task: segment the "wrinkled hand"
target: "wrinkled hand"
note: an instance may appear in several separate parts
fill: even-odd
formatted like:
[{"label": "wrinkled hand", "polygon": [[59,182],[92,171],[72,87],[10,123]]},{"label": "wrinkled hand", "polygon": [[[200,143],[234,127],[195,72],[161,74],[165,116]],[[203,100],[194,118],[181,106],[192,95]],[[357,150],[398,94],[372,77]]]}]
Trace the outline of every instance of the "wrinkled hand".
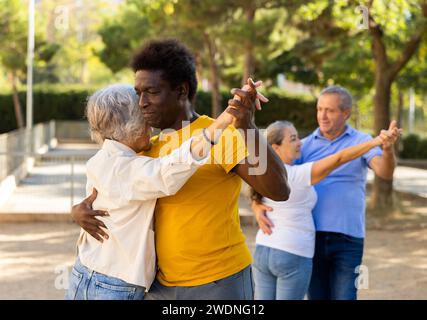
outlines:
[{"label": "wrinkled hand", "polygon": [[252,79],[249,78],[246,85],[239,89],[235,88],[230,91],[234,95],[233,99],[228,100],[228,105],[227,112],[233,115],[234,119],[234,127],[239,128],[246,129],[254,126],[253,117],[255,109],[261,109],[261,102],[268,102],[268,99],[264,96],[262,94],[258,93],[256,88],[262,85],[261,81],[254,83]]},{"label": "wrinkled hand", "polygon": [[102,228],[108,229],[103,222],[96,218],[96,216],[110,216],[106,211],[92,209],[92,204],[95,200],[97,196],[97,191],[94,187],[92,194],[80,203],[72,207],[71,214],[75,222],[93,237],[99,241],[103,243],[103,238],[108,239],[108,235]]},{"label": "wrinkled hand", "polygon": [[274,210],[270,207],[265,205],[254,201],[253,200],[251,206],[256,218],[258,224],[260,228],[264,233],[269,235],[272,234],[272,227],[274,227],[274,225],[271,221],[267,216],[267,211],[272,211]]},{"label": "wrinkled hand", "polygon": [[376,142],[378,145],[382,145],[383,149],[388,151],[392,149],[394,145],[400,136],[402,134],[403,130],[399,128],[397,128],[397,123],[394,119],[390,124],[388,130],[381,130],[380,134],[375,138]]}]

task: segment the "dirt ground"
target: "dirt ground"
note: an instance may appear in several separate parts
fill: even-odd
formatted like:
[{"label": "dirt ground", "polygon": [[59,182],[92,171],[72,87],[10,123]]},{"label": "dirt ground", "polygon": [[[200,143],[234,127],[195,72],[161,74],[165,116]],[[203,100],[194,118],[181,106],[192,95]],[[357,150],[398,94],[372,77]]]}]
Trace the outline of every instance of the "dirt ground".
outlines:
[{"label": "dirt ground", "polygon": [[[67,280],[74,258],[76,240],[80,229],[72,223],[46,222],[33,223],[0,223],[0,299],[63,299]],[[363,284],[368,288],[359,291],[359,299],[427,299],[427,199],[410,198],[404,199],[406,208],[411,208],[406,214],[387,219],[368,218],[367,225],[367,232],[363,265],[367,267],[367,277]],[[253,251],[254,245],[254,238],[257,228],[246,223],[243,227],[249,245]]]}]

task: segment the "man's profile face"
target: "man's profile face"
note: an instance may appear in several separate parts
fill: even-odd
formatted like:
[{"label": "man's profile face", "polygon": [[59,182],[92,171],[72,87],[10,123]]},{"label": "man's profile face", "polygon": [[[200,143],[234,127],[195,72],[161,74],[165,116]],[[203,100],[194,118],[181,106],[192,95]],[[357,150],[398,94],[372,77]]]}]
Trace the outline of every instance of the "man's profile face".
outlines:
[{"label": "man's profile face", "polygon": [[317,119],[320,130],[322,134],[334,135],[335,134],[342,131],[344,129],[346,122],[350,115],[351,109],[341,110],[341,108],[339,107],[341,99],[338,94],[323,94],[318,98],[317,105]]},{"label": "man's profile face", "polygon": [[181,111],[179,103],[179,97],[178,90],[172,89],[170,83],[162,78],[163,71],[159,70],[138,70],[135,75],[135,89],[139,97],[139,105],[143,113],[145,121],[152,127],[163,129],[171,127],[175,122]]}]

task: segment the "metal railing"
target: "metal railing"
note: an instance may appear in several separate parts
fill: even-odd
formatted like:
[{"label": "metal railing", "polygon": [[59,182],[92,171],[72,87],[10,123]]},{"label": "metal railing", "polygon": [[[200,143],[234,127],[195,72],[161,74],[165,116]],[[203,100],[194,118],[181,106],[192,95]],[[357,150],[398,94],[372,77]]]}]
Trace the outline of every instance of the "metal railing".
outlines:
[{"label": "metal railing", "polygon": [[50,154],[49,152],[45,154],[38,154],[36,153],[28,154],[24,152],[18,153],[16,152],[11,154],[4,154],[0,153],[0,157],[9,157],[15,159],[19,158],[23,160],[21,172],[16,171],[4,179],[0,185],[0,213],[67,213],[74,204],[80,202],[85,196],[86,179],[85,170],[85,164],[92,154]]},{"label": "metal railing", "polygon": [[76,141],[89,142],[85,135],[88,136],[87,123],[83,122],[59,122],[51,121],[35,125],[29,133],[22,129],[0,135],[0,213],[54,213],[69,212],[70,206],[84,198],[86,181],[85,172],[85,163],[96,151],[97,146],[83,146],[83,150],[78,150],[81,145],[70,145],[66,147],[55,148],[57,145],[58,127],[60,136],[64,136],[72,141],[73,133]]}]

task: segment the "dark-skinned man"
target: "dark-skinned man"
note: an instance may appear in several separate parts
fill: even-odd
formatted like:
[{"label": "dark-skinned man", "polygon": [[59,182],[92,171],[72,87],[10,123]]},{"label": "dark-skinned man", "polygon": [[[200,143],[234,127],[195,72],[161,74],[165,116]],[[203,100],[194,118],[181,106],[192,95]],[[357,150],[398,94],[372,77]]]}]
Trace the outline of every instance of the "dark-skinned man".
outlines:
[{"label": "dark-skinned man", "polygon": [[[241,229],[238,213],[238,203],[242,179],[264,196],[279,201],[287,200],[290,192],[287,182],[286,172],[280,160],[259,132],[253,121],[258,95],[255,84],[248,79],[247,90],[233,89],[234,99],[228,100],[228,105],[239,109],[235,123],[223,132],[220,141],[213,146],[211,163],[201,167],[175,195],[157,200],[155,215],[156,248],[158,267],[157,277],[145,299],[205,299],[209,300],[226,299],[253,299],[251,266],[252,258]],[[149,125],[163,131],[152,139],[151,149],[142,153],[147,156],[156,157],[167,154],[186,140],[208,126],[213,120],[205,115],[197,115],[192,105],[196,92],[197,84],[194,58],[185,46],[174,39],[147,43],[133,58],[132,67],[135,72],[135,88],[140,98],[140,106]],[[100,241],[108,241],[108,235],[102,222],[95,216],[104,216],[105,212],[93,210],[92,204],[96,197],[96,192],[72,209],[72,217],[85,230]]]}]

